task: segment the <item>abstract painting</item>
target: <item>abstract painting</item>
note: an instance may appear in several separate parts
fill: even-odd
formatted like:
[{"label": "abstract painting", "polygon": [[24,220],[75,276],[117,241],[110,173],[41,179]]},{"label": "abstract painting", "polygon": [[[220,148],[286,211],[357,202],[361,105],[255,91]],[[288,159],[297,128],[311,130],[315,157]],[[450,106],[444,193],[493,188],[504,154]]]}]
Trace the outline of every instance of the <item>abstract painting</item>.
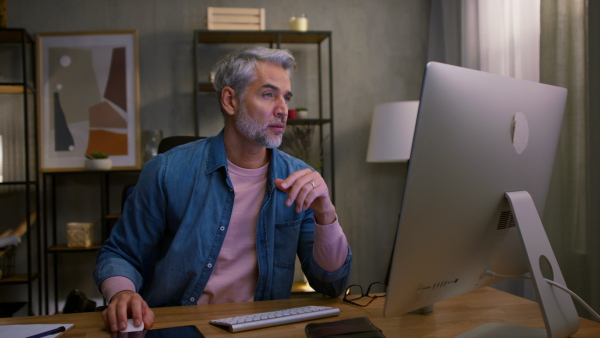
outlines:
[{"label": "abstract painting", "polygon": [[137,31],[111,31],[105,32],[62,33],[39,33],[37,37],[37,86],[40,120],[40,149],[41,155],[40,168],[42,172],[84,170],[85,155],[95,152],[102,152],[108,154],[112,160],[112,169],[140,169],[139,136],[139,109],[137,47]]}]

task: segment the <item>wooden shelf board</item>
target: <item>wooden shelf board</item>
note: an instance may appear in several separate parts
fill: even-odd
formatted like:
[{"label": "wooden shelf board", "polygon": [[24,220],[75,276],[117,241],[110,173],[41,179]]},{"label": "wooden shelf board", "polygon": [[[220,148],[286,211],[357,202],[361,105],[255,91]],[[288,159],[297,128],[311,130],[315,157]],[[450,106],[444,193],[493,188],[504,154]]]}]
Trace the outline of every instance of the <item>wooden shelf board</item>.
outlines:
[{"label": "wooden shelf board", "polygon": [[36,183],[35,180],[33,180],[29,182],[25,181],[6,181],[0,182],[0,185],[32,185]]},{"label": "wooden shelf board", "polygon": [[89,247],[69,247],[66,245],[58,245],[48,248],[47,251],[49,253],[56,253],[77,252],[90,252],[98,250],[101,246],[101,244],[93,244]]},{"label": "wooden shelf board", "polygon": [[299,119],[295,118],[297,119],[289,119],[287,120],[287,124],[292,125],[321,125],[326,124],[331,122],[331,120],[329,119]]},{"label": "wooden shelf board", "polygon": [[37,279],[38,275],[37,273],[32,274],[31,278],[32,279],[28,280],[28,276],[25,272],[21,274],[14,274],[10,276],[0,279],[0,285],[7,284],[24,284],[30,281]]},{"label": "wooden shelf board", "polygon": [[268,30],[262,31],[220,31],[196,30],[195,32],[196,38],[198,43],[277,43],[278,35],[281,43],[319,43],[330,37],[330,32],[318,31],[296,32],[298,31],[272,31]]},{"label": "wooden shelf board", "polygon": [[215,90],[213,84],[210,82],[202,82],[198,83],[198,91],[203,92],[215,92]]},{"label": "wooden shelf board", "polygon": [[[5,94],[19,94],[23,93],[23,85],[0,85],[0,93]],[[28,87],[27,89],[27,93],[32,93],[32,92]]]},{"label": "wooden shelf board", "polygon": [[4,28],[0,30],[0,43],[19,43],[23,42],[23,34],[25,37],[25,43],[33,43],[33,39],[31,37],[24,29],[18,28]]},{"label": "wooden shelf board", "polygon": [[141,172],[141,169],[122,169],[116,168],[118,169],[104,170],[88,170],[84,168],[79,170],[59,171],[52,171],[42,172],[43,175],[47,175],[56,176],[61,175],[84,174],[136,174]]}]

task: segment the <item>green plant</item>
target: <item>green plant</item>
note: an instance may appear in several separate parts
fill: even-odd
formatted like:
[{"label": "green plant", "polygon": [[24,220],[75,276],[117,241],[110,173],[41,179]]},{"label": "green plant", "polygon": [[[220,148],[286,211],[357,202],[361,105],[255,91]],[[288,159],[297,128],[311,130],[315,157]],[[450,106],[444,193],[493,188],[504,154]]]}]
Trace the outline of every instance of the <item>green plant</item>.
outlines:
[{"label": "green plant", "polygon": [[296,111],[307,111],[308,109],[304,107],[298,107],[300,108],[295,108]]},{"label": "green plant", "polygon": [[87,154],[84,156],[88,159],[104,159],[109,157],[109,155],[105,153],[101,152],[93,152],[89,154]]}]

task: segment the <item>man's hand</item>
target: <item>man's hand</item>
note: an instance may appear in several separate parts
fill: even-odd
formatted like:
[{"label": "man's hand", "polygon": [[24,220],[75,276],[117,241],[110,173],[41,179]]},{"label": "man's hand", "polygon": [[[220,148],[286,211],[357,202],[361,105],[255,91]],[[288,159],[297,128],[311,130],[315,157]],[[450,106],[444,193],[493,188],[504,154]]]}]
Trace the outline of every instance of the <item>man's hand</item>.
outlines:
[{"label": "man's hand", "polygon": [[317,171],[313,171],[307,168],[293,173],[285,179],[276,179],[274,182],[278,189],[289,194],[285,205],[290,206],[296,201],[296,212],[312,208],[315,214],[315,219],[318,224],[325,225],[333,223],[336,219],[335,208],[330,199],[328,188],[323,178]]},{"label": "man's hand", "polygon": [[153,325],[154,319],[154,314],[153,312],[139,294],[131,291],[121,291],[113,296],[107,308],[101,313],[105,324],[113,333],[127,328],[127,324],[128,314],[133,320],[134,326],[139,327],[143,322],[146,330]]}]

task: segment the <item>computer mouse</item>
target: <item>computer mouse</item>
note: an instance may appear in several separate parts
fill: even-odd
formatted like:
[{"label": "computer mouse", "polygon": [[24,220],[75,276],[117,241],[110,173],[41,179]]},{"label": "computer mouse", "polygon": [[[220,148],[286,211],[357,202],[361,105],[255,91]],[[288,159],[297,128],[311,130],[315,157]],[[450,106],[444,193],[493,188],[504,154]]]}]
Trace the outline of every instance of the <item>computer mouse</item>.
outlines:
[{"label": "computer mouse", "polygon": [[142,323],[139,327],[135,327],[134,323],[133,322],[133,318],[132,320],[131,318],[127,320],[127,328],[123,330],[121,330],[119,331],[123,333],[128,332],[135,332],[144,330],[144,325],[143,321]]}]

